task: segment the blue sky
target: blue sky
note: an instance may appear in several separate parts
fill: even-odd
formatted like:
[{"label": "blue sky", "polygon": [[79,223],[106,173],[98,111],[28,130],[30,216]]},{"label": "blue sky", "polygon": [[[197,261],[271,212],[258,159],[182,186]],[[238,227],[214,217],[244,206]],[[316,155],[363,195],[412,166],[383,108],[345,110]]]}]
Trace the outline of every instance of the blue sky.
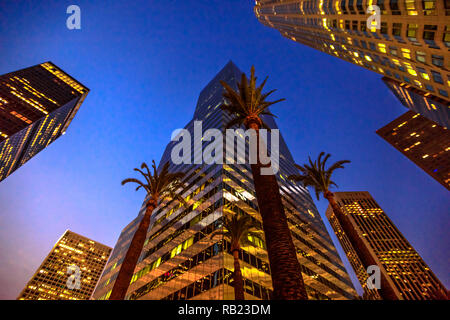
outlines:
[{"label": "blue sky", "polygon": [[[316,157],[321,150],[332,153],[332,160],[349,159],[353,162],[335,176],[341,191],[369,191],[444,284],[450,285],[449,268],[448,214],[450,206],[448,191],[379,137],[374,132],[406,111],[382,83],[379,75],[284,38],[277,31],[261,25],[253,14],[253,1],[231,0],[199,0],[183,1],[163,0],[126,2],[116,1],[34,1],[17,0],[2,3],[0,10],[0,75],[49,60],[92,89],[66,134],[26,164],[0,184],[0,299],[15,299],[55,242],[67,228],[113,247],[122,228],[137,216],[144,194],[121,186],[119,181],[134,174],[132,169],[144,161],[159,160],[173,130],[184,126],[192,117],[199,92],[231,58],[244,73],[254,64],[260,79],[269,74],[268,88],[278,88],[274,98],[283,97],[287,100],[272,108],[278,116],[277,122],[296,161],[303,164],[309,154]],[[66,25],[66,7],[76,3],[81,9],[81,30],[67,30]],[[316,203],[323,217],[328,202],[322,200]]]}]

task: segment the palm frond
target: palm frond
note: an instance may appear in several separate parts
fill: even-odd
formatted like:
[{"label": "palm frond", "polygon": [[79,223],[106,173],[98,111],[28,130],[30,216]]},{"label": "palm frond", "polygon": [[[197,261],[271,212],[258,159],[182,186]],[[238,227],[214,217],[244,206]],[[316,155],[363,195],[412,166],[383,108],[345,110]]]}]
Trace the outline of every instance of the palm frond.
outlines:
[{"label": "palm frond", "polygon": [[292,175],[288,177],[291,181],[301,182],[305,187],[313,186],[317,199],[319,200],[321,192],[323,194],[327,192],[333,186],[337,188],[337,184],[331,179],[332,175],[335,170],[340,168],[344,168],[343,164],[350,163],[350,160],[340,160],[333,164],[326,170],[326,164],[327,160],[332,156],[323,152],[321,152],[316,160],[312,161],[311,157],[308,157],[308,164],[304,164],[303,166],[296,164],[295,166],[300,172],[300,174]]}]

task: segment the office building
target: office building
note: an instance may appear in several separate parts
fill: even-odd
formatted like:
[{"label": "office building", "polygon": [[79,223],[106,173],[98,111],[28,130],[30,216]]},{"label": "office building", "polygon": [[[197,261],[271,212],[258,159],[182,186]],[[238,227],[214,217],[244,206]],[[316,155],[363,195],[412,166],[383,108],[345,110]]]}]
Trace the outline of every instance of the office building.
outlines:
[{"label": "office building", "polygon": [[[434,299],[441,294],[446,294],[446,289],[423,260],[418,253],[406,239],[368,192],[334,192],[336,202],[343,212],[347,215],[361,237],[365,239],[369,254],[374,258],[382,276],[389,282],[394,289],[397,299],[404,300],[417,300]],[[326,210],[326,215],[342,246],[364,290],[366,297],[371,298],[377,295],[376,289],[368,289],[367,284],[368,273],[365,266],[361,264],[360,254],[354,249],[333,213],[331,206]]]},{"label": "office building", "polygon": [[20,294],[17,299],[20,300],[88,300],[91,296],[105,266],[112,249],[111,248],[68,230],[67,230],[57,242]]},{"label": "office building", "polygon": [[450,133],[448,129],[444,128],[422,116],[410,110],[387,125],[377,130],[377,134],[408,158],[446,188],[450,191]]},{"label": "office building", "polygon": [[[228,157],[223,164],[208,164],[204,163],[176,164],[170,159],[175,142],[170,142],[167,147],[160,162],[160,166],[170,161],[170,171],[181,171],[186,174],[184,180],[186,187],[180,193],[188,203],[184,205],[175,200],[164,203],[154,210],[144,247],[127,293],[126,299],[137,300],[151,299],[156,300],[201,299],[210,300],[235,299],[232,284],[233,261],[228,240],[221,237],[209,237],[211,233],[221,227],[221,220],[224,215],[240,213],[250,215],[261,227],[261,218],[259,213],[249,164],[230,164]],[[303,187],[288,181],[287,177],[296,172],[293,159],[282,137],[280,137],[280,169],[277,175],[293,240],[298,254],[309,299],[352,299],[356,297],[356,292],[308,191]],[[218,80],[224,80],[235,88],[243,73],[230,61],[201,92],[193,118],[185,127],[192,135],[195,121],[202,121],[202,132],[208,129],[215,128],[223,132],[231,116],[221,109],[223,88]],[[265,243],[256,239],[248,239],[253,243],[240,251],[240,261],[245,284],[245,299],[269,299],[272,294],[272,282]],[[145,208],[145,200],[140,213],[122,232],[94,295],[95,299],[108,299],[122,261]],[[265,122],[273,129],[278,128],[273,119],[269,118]],[[214,140],[210,142],[203,141],[203,151],[207,145],[218,142]],[[195,160],[195,155],[191,155],[191,160]]]},{"label": "office building", "polygon": [[[448,126],[450,94],[450,23],[450,2],[446,0],[257,0],[254,7],[255,15],[262,24],[278,30],[284,37],[329,54],[378,73],[390,80],[387,84],[397,83],[404,88],[411,88],[411,96],[418,92],[418,98],[424,96],[437,102],[423,115],[433,121],[442,117],[448,122],[442,126]],[[379,21],[373,18],[374,24],[370,23],[368,28],[367,22],[370,16],[367,11],[370,6],[377,6],[379,10]],[[417,112],[409,103],[402,102],[408,107]]]},{"label": "office building", "polygon": [[2,181],[26,162],[66,132],[67,128],[76,114],[89,91],[90,90],[49,61],[41,64],[6,74],[0,76],[0,181]]}]

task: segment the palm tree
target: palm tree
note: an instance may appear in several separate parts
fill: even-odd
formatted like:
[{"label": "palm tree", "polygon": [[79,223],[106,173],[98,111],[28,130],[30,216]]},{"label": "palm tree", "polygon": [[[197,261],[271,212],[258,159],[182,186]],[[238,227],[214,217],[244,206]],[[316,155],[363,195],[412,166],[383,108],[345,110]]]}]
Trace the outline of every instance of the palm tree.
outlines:
[{"label": "palm tree", "polygon": [[248,129],[255,130],[257,141],[257,162],[251,166],[257,201],[262,219],[272,277],[274,291],[273,298],[287,300],[307,299],[307,294],[304,286],[301,269],[287,222],[277,180],[274,174],[266,175],[261,175],[262,164],[259,157],[259,129],[268,127],[261,118],[262,115],[275,116],[268,110],[269,106],[284,100],[266,101],[269,95],[276,90],[273,90],[263,94],[262,91],[267,78],[257,87],[254,67],[252,65],[249,83],[245,74],[243,74],[237,90],[232,89],[230,85],[225,82],[221,81],[224,91],[223,95],[228,103],[221,106],[222,109],[228,111],[234,118],[226,125],[226,129],[234,125],[243,125]]},{"label": "palm tree", "polygon": [[239,259],[239,253],[242,246],[252,245],[248,238],[251,237],[262,240],[260,234],[257,232],[258,226],[257,222],[247,215],[241,214],[233,214],[231,218],[224,217],[222,224],[223,228],[224,229],[213,232],[210,236],[221,235],[229,238],[231,243],[231,250],[234,260],[234,274],[233,276],[234,282],[235,300],[245,300],[244,295],[244,287],[242,274]]},{"label": "palm tree", "polygon": [[[365,240],[359,234],[347,215],[343,213],[341,209],[336,202],[333,194],[329,189],[333,186],[337,187],[336,183],[331,180],[333,172],[337,169],[344,168],[344,164],[351,162],[348,160],[341,160],[333,164],[327,169],[325,168],[326,162],[331,155],[321,152],[317,160],[313,162],[309,156],[309,164],[299,165],[295,165],[300,171],[300,175],[292,175],[288,178],[293,181],[302,182],[305,187],[310,186],[314,188],[316,196],[318,200],[321,193],[328,201],[333,211],[334,215],[338,221],[343,231],[356,251],[366,270],[369,265],[378,265],[373,257],[369,252],[368,246]],[[398,299],[394,289],[389,281],[382,276],[380,294],[383,299],[394,300]]]},{"label": "palm tree", "polygon": [[168,161],[163,167],[159,174],[154,160],[152,161],[153,175],[150,171],[146,163],[142,163],[141,169],[135,168],[134,170],[140,173],[145,179],[145,183],[135,178],[129,178],[122,181],[122,185],[132,182],[138,184],[136,191],[142,188],[147,192],[148,199],[145,212],[133,237],[124,259],[122,263],[116,280],[110,295],[109,300],[122,300],[124,299],[137,263],[145,242],[147,232],[150,222],[151,215],[153,211],[157,206],[159,202],[168,199],[176,199],[184,203],[184,201],[175,191],[183,186],[180,180],[185,174],[180,172],[170,173],[168,172],[169,165]]}]

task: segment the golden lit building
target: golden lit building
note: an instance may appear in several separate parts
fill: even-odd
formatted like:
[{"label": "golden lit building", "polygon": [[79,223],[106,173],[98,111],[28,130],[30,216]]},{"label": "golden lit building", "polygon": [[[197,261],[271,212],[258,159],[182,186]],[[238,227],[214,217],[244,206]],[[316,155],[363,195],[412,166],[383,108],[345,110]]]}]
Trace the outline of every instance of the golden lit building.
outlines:
[{"label": "golden lit building", "polygon": [[[442,111],[437,111],[449,115],[448,107],[450,90],[450,1],[446,0],[257,0],[254,9],[257,17],[262,24],[276,29],[285,37],[378,73],[399,83],[404,87],[410,87],[421,91],[423,95],[435,97],[439,101],[445,101]],[[379,21],[367,26],[367,21],[370,16],[367,12],[368,7],[377,5],[379,9]]]},{"label": "golden lit building", "polygon": [[384,127],[377,130],[377,134],[389,143],[409,159],[449,190],[450,190],[450,134],[449,130],[412,111],[408,111]]},{"label": "golden lit building", "polygon": [[[335,192],[335,200],[341,209],[349,218],[353,226],[365,241],[369,251],[380,268],[381,276],[392,284],[398,299],[415,300],[434,299],[441,294],[446,294],[446,289],[412,246],[405,238],[368,192]],[[330,205],[326,210],[326,215],[342,246],[361,284],[368,299],[376,298],[376,289],[368,289],[366,284],[368,275],[358,256],[358,252],[355,251],[334,215]]]},{"label": "golden lit building", "polygon": [[17,299],[20,300],[88,300],[91,296],[105,266],[112,249],[111,248],[68,230],[67,230],[57,242],[20,294]]},{"label": "golden lit building", "polygon": [[[173,200],[161,204],[153,211],[146,241],[126,295],[127,300],[211,300],[234,299],[233,276],[234,269],[229,240],[220,236],[210,237],[212,233],[222,227],[222,218],[226,215],[243,214],[248,216],[262,229],[262,219],[259,213],[250,165],[237,163],[231,164],[227,154],[225,164],[176,164],[172,162],[171,155],[175,142],[170,142],[159,163],[170,163],[169,170],[185,172],[185,188],[179,192],[186,200],[186,204]],[[280,137],[280,170],[277,176],[288,222],[302,272],[306,289],[309,299],[334,299],[339,300],[354,299],[357,295],[353,285],[315,205],[307,189],[288,180],[287,176],[297,173],[293,159],[284,140]],[[230,61],[201,92],[192,120],[184,128],[192,134],[195,120],[202,120],[203,130],[215,128],[223,132],[231,116],[219,107],[223,102],[223,88],[219,81],[224,80],[235,88],[237,83],[243,73]],[[239,253],[241,268],[243,274],[246,299],[267,300],[272,294],[271,272],[265,242],[250,237],[251,244],[242,248]],[[108,299],[127,249],[146,207],[144,202],[139,215],[122,232],[100,281],[93,295],[94,299]],[[277,128],[275,121],[268,117],[265,122],[273,129]]]},{"label": "golden lit building", "polygon": [[66,132],[67,128],[90,90],[50,62],[46,62],[41,64],[6,74],[0,76],[0,182],[23,164]]}]

